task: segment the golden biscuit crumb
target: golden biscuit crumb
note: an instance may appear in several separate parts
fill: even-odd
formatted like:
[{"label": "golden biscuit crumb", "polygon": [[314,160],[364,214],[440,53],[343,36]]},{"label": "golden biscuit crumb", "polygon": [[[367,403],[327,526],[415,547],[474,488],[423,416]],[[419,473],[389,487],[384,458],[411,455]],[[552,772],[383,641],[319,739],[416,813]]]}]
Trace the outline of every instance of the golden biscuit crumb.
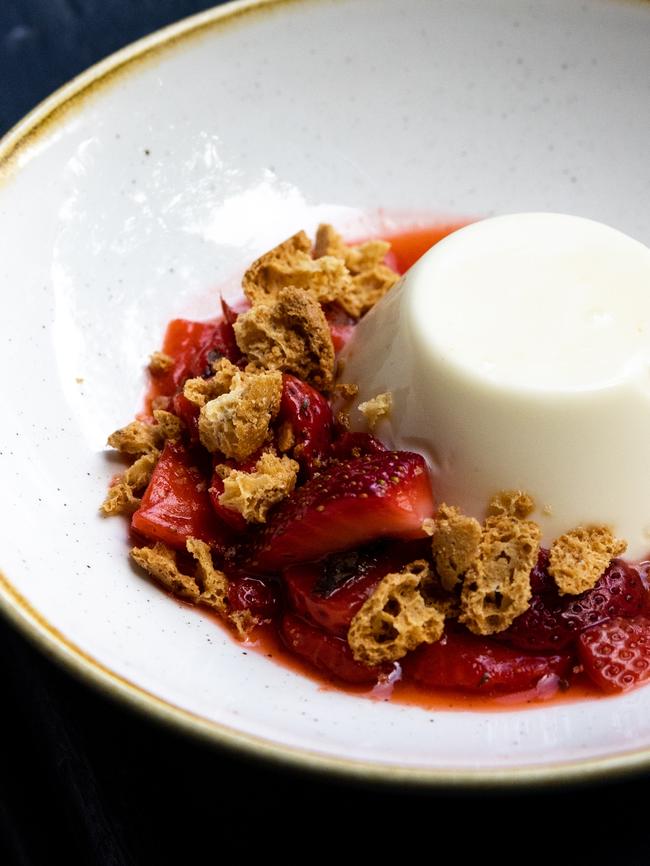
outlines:
[{"label": "golden biscuit crumb", "polygon": [[553,515],[553,509],[552,505],[548,504],[546,504],[542,509],[542,514],[549,517]]},{"label": "golden biscuit crumb", "polygon": [[347,246],[332,226],[327,224],[318,227],[314,251],[317,262],[322,256],[331,256],[342,259],[351,276],[350,283],[336,299],[338,304],[351,316],[358,318],[363,315],[394,286],[400,276],[382,262],[390,248],[390,244],[380,240],[373,240],[357,246]]},{"label": "golden biscuit crumb", "polygon": [[202,444],[211,452],[220,451],[227,457],[242,461],[263,445],[269,434],[269,425],[279,411],[282,388],[282,374],[276,371],[257,373],[244,373],[237,371],[232,379],[230,391],[210,401],[201,408],[199,419],[199,433]]},{"label": "golden biscuit crumb", "polygon": [[238,368],[225,358],[221,358],[213,365],[214,375],[206,379],[199,377],[186,380],[183,390],[185,398],[199,407],[203,407],[210,401],[226,393],[230,390],[234,375],[238,372]]},{"label": "golden biscuit crumb", "polygon": [[356,660],[370,666],[398,660],[422,643],[432,643],[440,639],[444,631],[445,613],[433,593],[437,586],[426,561],[420,560],[407,565],[401,572],[387,574],[352,619],[348,635],[348,642]]},{"label": "golden biscuit crumb", "polygon": [[169,371],[174,365],[174,358],[160,351],[156,351],[150,356],[150,360],[148,366],[149,371],[154,375],[160,375]]},{"label": "golden biscuit crumb", "polygon": [[182,420],[172,413],[161,409],[154,409],[153,414],[156,424],[161,436],[166,440],[177,440],[181,438],[184,428]]},{"label": "golden biscuit crumb", "polygon": [[336,419],[337,424],[341,426],[344,430],[348,431],[351,429],[351,425],[349,413],[342,410],[336,414]]},{"label": "golden biscuit crumb", "polygon": [[531,514],[535,507],[534,500],[525,492],[518,490],[505,490],[500,492],[493,496],[488,505],[487,514],[488,517],[510,516],[519,519],[525,519]]},{"label": "golden biscuit crumb", "polygon": [[339,396],[345,401],[353,399],[358,393],[359,389],[358,385],[350,383],[339,383],[334,386],[333,390],[334,394]]},{"label": "golden biscuit crumb", "polygon": [[434,518],[426,518],[422,523],[421,527],[424,532],[430,537],[434,535],[436,524]]},{"label": "golden biscuit crumb", "polygon": [[231,611],[228,596],[228,578],[223,572],[215,568],[209,546],[204,542],[195,538],[188,538],[186,544],[186,549],[193,557],[196,563],[194,576],[185,574],[178,567],[175,551],[158,541],[152,548],[134,548],[129,552],[135,562],[155,578],[167,589],[177,596],[195,604],[199,604],[214,610],[236,629],[241,640],[246,638],[250,630],[259,621],[248,611]]},{"label": "golden biscuit crumb", "polygon": [[321,389],[330,388],[334,377],[335,355],[330,330],[322,308],[308,291],[290,286],[280,290],[276,299],[266,303],[258,303],[247,312],[240,314],[234,325],[235,334],[238,346],[247,357],[253,369],[260,368],[292,373]]},{"label": "golden biscuit crumb", "polygon": [[159,457],[159,451],[152,451],[139,457],[119,478],[110,488],[100,510],[105,516],[112,516],[118,514],[132,514],[139,508],[141,501],[137,494],[144,490],[148,484]]},{"label": "golden biscuit crumb", "polygon": [[371,431],[374,431],[378,423],[381,419],[389,416],[392,409],[392,394],[386,391],[363,403],[359,404],[358,409],[364,416]]},{"label": "golden biscuit crumb", "polygon": [[226,467],[219,467],[218,471],[225,469],[227,474],[222,475],[224,482],[224,491],[219,498],[220,504],[239,513],[250,523],[264,523],[269,509],[282,500],[294,489],[300,465],[286,456],[278,457],[271,452],[265,452],[257,462],[254,472],[245,472],[237,470],[230,470]]},{"label": "golden biscuit crumb", "polygon": [[448,591],[453,590],[471,565],[477,558],[482,534],[482,530],[478,521],[461,513],[458,509],[443,503],[438,510],[435,521],[432,542],[433,558],[443,587]]},{"label": "golden biscuit crumb", "polygon": [[154,425],[136,420],[108,436],[107,444],[123,453],[137,456],[158,451],[164,441],[160,430]]},{"label": "golden biscuit crumb", "polygon": [[316,260],[311,257],[311,243],[307,235],[301,231],[257,259],[246,272],[243,279],[243,288],[246,296],[253,305],[272,302],[282,290],[288,286],[309,290],[319,303],[326,303],[336,300],[351,283],[350,275],[343,261],[335,257],[329,256]]},{"label": "golden biscuit crumb", "polygon": [[626,550],[628,543],[613,536],[612,532],[605,526],[592,526],[590,527],[579,527],[561,536],[553,542],[550,550],[549,573],[554,579],[560,593],[576,595],[593,588],[614,557],[618,556]]},{"label": "golden biscuit crumb", "polygon": [[175,552],[164,544],[158,542],[152,547],[132,548],[130,554],[134,561],[162,584],[166,588],[174,594],[180,597],[196,603],[200,595],[200,591],[197,582],[193,577],[184,574],[178,569]]},{"label": "golden biscuit crumb", "polygon": [[296,439],[291,422],[285,421],[280,426],[278,433],[278,449],[282,452],[286,452],[292,449],[296,443]]},{"label": "golden biscuit crumb", "polygon": [[488,517],[484,525],[476,559],[470,565],[466,572],[461,593],[461,613],[459,619],[475,634],[488,635],[505,630],[515,618],[527,609],[531,595],[530,573],[537,560],[541,535],[539,527],[531,521],[520,520],[513,516],[503,515]]}]

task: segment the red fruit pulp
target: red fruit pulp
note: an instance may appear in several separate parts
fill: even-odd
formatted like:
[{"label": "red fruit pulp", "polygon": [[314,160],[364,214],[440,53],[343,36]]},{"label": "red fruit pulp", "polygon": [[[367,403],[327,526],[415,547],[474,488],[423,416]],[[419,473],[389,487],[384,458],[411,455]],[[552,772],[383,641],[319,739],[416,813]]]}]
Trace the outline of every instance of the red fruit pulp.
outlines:
[{"label": "red fruit pulp", "polygon": [[578,653],[586,673],[595,684],[604,691],[610,693],[624,692],[650,679],[650,618],[644,615],[640,615],[631,619],[617,617],[583,631],[578,639]]}]

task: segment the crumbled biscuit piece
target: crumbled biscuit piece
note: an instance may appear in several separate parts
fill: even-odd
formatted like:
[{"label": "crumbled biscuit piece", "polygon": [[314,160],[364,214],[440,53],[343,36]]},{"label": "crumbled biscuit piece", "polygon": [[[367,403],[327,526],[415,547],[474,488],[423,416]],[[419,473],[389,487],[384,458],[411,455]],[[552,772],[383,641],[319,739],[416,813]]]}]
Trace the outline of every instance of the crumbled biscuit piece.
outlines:
[{"label": "crumbled biscuit piece", "polygon": [[143,490],[148,484],[159,457],[159,451],[152,451],[139,457],[119,478],[110,488],[100,510],[104,515],[109,516],[120,514],[132,514],[139,508],[141,501],[137,494]]},{"label": "crumbled biscuit piece", "polygon": [[432,548],[435,565],[443,586],[448,591],[452,591],[477,557],[482,534],[482,530],[478,521],[461,513],[457,508],[443,503],[437,511],[432,541]]},{"label": "crumbled biscuit piece", "polygon": [[613,558],[623,553],[627,547],[627,543],[613,536],[609,528],[603,526],[577,527],[554,541],[550,551],[549,566],[548,572],[554,579],[560,593],[576,595],[593,588]]},{"label": "crumbled biscuit piece", "polygon": [[158,541],[152,548],[133,548],[130,553],[135,562],[144,569],[175,595],[196,604],[200,604],[213,609],[236,629],[241,640],[246,638],[250,629],[259,621],[247,610],[231,612],[228,597],[228,578],[222,571],[215,569],[209,546],[204,542],[195,538],[187,538],[186,548],[196,561],[195,576],[187,575],[178,568],[175,551]]},{"label": "crumbled biscuit piece", "polygon": [[131,549],[130,554],[134,561],[154,577],[170,591],[180,597],[196,603],[200,595],[199,586],[194,578],[184,574],[178,569],[175,552],[162,543],[158,542],[151,548],[146,547],[140,548],[135,547]]},{"label": "crumbled biscuit piece", "polygon": [[290,286],[280,290],[276,299],[266,303],[258,303],[247,312],[240,314],[234,326],[237,343],[242,352],[248,357],[252,369],[258,368],[290,372],[322,389],[331,387],[334,374],[335,356],[330,330],[322,308],[308,291]]},{"label": "crumbled biscuit piece", "polygon": [[336,415],[336,420],[337,424],[345,430],[348,431],[351,429],[351,424],[349,415],[350,414],[341,409]]},{"label": "crumbled biscuit piece", "polygon": [[534,501],[530,495],[520,490],[508,490],[501,491],[493,496],[488,504],[487,515],[489,517],[510,516],[522,520],[528,517],[533,511],[535,506]]},{"label": "crumbled biscuit piece", "polygon": [[200,407],[204,406],[210,401],[226,393],[230,390],[233,378],[239,369],[226,358],[221,358],[213,365],[214,375],[206,379],[199,377],[186,380],[183,390],[184,397],[191,402]]},{"label": "crumbled biscuit piece", "polygon": [[436,524],[434,518],[426,518],[422,523],[422,530],[430,537],[434,535]]},{"label": "crumbled biscuit piece", "polygon": [[335,385],[333,390],[335,394],[339,396],[346,401],[353,399],[358,393],[359,389],[358,385],[350,383],[339,383]]},{"label": "crumbled biscuit piece", "polygon": [[515,618],[527,609],[531,594],[530,573],[537,560],[541,535],[539,527],[532,521],[520,520],[513,516],[504,514],[486,518],[476,558],[466,571],[461,594],[461,613],[459,618],[473,633],[487,635],[505,630]]},{"label": "crumbled biscuit piece", "polygon": [[224,491],[219,498],[220,504],[241,514],[250,523],[264,523],[269,509],[282,500],[294,489],[300,465],[286,456],[278,457],[268,450],[257,461],[254,472],[245,472],[222,467],[228,472],[223,476],[224,484]]},{"label": "crumbled biscuit piece", "polygon": [[230,391],[210,401],[201,409],[199,419],[199,433],[202,444],[211,452],[220,451],[227,457],[241,461],[248,457],[264,444],[269,434],[269,425],[279,411],[282,389],[282,374],[276,371],[257,373],[244,373],[237,371],[232,379]]},{"label": "crumbled biscuit piece", "polygon": [[392,409],[392,394],[386,391],[363,403],[359,404],[358,409],[364,416],[370,430],[373,431],[381,419],[389,416]]},{"label": "crumbled biscuit piece", "polygon": [[244,293],[253,305],[272,302],[283,288],[291,286],[309,290],[320,304],[336,300],[351,284],[350,275],[343,261],[337,257],[327,256],[316,260],[311,257],[311,243],[305,232],[299,232],[256,260],[244,275],[243,282]]},{"label": "crumbled biscuit piece", "polygon": [[353,247],[347,246],[331,225],[320,225],[317,232],[314,253],[317,262],[321,256],[332,256],[343,260],[351,276],[350,284],[336,299],[343,309],[355,318],[359,318],[373,306],[399,280],[399,275],[382,262],[391,246],[387,242],[375,240]]},{"label": "crumbled biscuit piece", "polygon": [[107,444],[123,453],[137,456],[149,453],[157,452],[163,443],[161,432],[155,425],[136,420],[108,436]]},{"label": "crumbled biscuit piece", "polygon": [[175,362],[172,357],[160,351],[156,351],[150,356],[150,360],[148,366],[149,371],[154,375],[160,375],[165,373],[173,367]]},{"label": "crumbled biscuit piece", "polygon": [[435,580],[425,560],[419,560],[408,565],[400,572],[387,574],[352,619],[348,635],[348,642],[356,660],[368,665],[375,665],[399,659],[422,643],[432,643],[440,639],[444,631],[445,614],[439,603],[430,590],[435,590]]},{"label": "crumbled biscuit piece", "polygon": [[184,429],[184,425],[181,419],[171,412],[160,409],[153,409],[153,415],[158,429],[161,436],[164,440],[177,440],[181,438]]},{"label": "crumbled biscuit piece", "polygon": [[282,452],[286,452],[292,449],[296,443],[296,439],[291,422],[286,421],[281,424],[278,432],[277,443],[278,449]]}]

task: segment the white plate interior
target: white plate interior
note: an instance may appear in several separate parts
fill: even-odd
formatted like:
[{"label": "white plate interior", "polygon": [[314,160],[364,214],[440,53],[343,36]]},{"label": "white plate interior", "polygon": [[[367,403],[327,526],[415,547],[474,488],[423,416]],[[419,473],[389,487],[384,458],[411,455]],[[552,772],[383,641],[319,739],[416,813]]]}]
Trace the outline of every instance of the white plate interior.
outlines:
[{"label": "white plate interior", "polygon": [[245,735],[330,758],[418,769],[488,775],[492,771],[613,757],[650,748],[650,687],[613,700],[487,714],[439,712],[370,701],[325,689],[238,645],[214,621],[168,599],[128,565],[125,523],[99,518],[97,508],[116,465],[103,450],[107,432],[128,421],[141,404],[147,355],[159,346],[166,322],[177,315],[205,318],[215,314],[219,286],[234,288],[246,262],[275,241],[327,218],[344,228],[379,225],[378,208],[458,217],[554,209],[608,222],[648,244],[650,112],[650,6],[609,0],[497,0],[317,0],[274,5],[218,23],[126,69],[49,124],[14,154],[0,183],[0,278],[4,293],[0,348],[4,413],[0,436],[0,488],[3,492],[3,537],[0,568],[29,604],[63,635],[106,668],[169,703]]}]

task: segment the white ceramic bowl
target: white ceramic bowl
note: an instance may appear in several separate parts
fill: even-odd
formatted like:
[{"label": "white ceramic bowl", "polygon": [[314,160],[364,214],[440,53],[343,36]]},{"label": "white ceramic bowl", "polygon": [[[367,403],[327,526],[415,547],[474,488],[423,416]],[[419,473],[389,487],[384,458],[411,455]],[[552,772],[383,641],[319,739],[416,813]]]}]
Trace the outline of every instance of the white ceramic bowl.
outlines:
[{"label": "white ceramic bowl", "polygon": [[103,448],[108,431],[129,420],[142,401],[145,359],[160,343],[165,323],[174,316],[207,317],[215,313],[216,287],[235,284],[246,262],[275,241],[328,217],[344,229],[371,231],[384,219],[379,209],[458,216],[541,210],[565,211],[607,222],[650,243],[649,81],[650,5],[609,0],[299,0],[222,6],[144,40],[96,67],[54,95],[5,138],[0,148],[0,280],[5,295],[0,326],[1,401],[0,482],[2,497],[1,601],[5,612],[47,651],[111,694],[190,732],[267,757],[370,778],[418,782],[477,783],[557,780],[648,765],[650,761],[650,686],[624,697],[498,713],[431,712],[328,691],[233,642],[215,622],[169,599],[128,566],[125,523],[99,518],[97,508],[115,466]]}]

